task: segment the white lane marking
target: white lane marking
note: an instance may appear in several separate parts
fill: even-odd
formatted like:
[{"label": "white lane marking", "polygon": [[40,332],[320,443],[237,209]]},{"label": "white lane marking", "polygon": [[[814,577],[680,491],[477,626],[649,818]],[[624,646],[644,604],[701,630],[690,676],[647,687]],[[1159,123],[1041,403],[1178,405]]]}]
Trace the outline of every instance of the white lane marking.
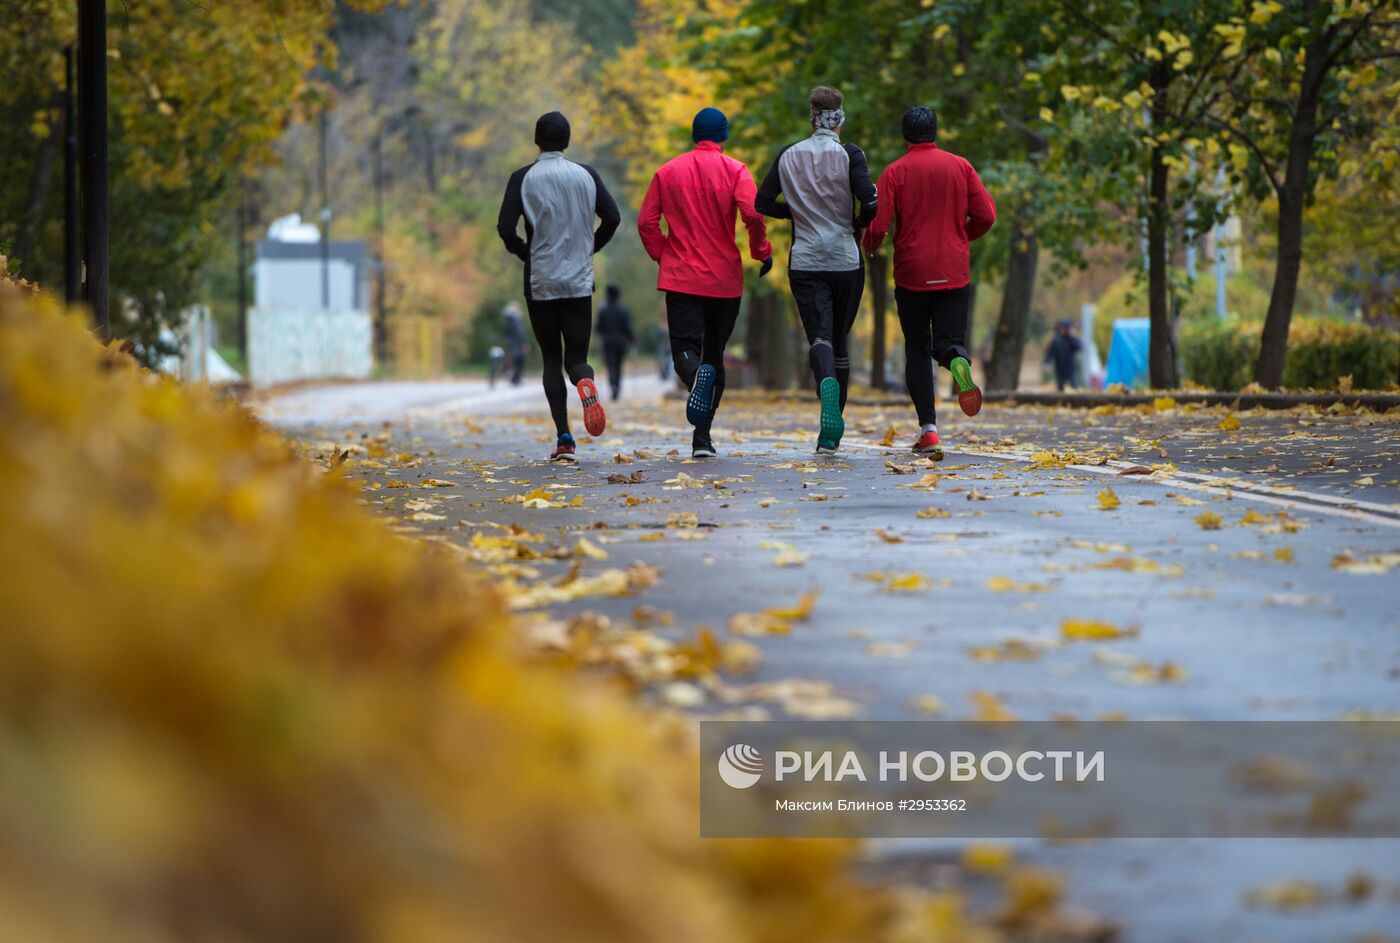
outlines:
[{"label": "white lane marking", "polygon": [[[1150,475],[1120,476],[1117,472],[1131,464],[1112,461],[1102,466],[1080,465],[1065,465],[1066,469],[1089,472],[1112,478],[1131,477],[1163,486],[1216,495],[1223,495],[1295,510],[1307,510],[1350,520],[1381,525],[1400,529],[1400,518],[1385,515],[1394,511],[1386,506],[1369,502],[1353,501],[1300,490],[1289,491],[1245,483],[1232,486],[1229,479],[1220,479],[1210,476],[1185,473],[1208,481],[1189,481],[1174,474],[1157,471]],[[946,455],[958,454],[1005,460],[1029,464],[1033,461],[1029,453],[999,452],[977,449],[957,448],[944,450]],[[856,441],[844,444],[886,454],[899,452],[877,444]],[[1383,513],[1372,513],[1361,508],[1370,508]]]}]

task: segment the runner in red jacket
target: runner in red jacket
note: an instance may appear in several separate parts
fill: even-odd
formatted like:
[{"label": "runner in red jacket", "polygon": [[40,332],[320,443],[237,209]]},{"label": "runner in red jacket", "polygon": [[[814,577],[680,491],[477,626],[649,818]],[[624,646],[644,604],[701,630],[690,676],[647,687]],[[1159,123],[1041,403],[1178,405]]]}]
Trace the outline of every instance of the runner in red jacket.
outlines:
[{"label": "runner in red jacket", "polygon": [[[655,173],[639,213],[638,230],[646,251],[660,266],[657,288],[665,293],[672,356],[678,375],[690,390],[686,417],[695,427],[692,447],[693,457],[715,457],[709,428],[725,387],[724,352],[738,316],[743,287],[743,262],[734,238],[736,215],[741,216],[748,231],[750,257],[762,263],[761,277],[772,268],[772,248],[767,239],[764,218],[754,209],[756,187],[747,166],[721,152],[729,131],[726,116],[716,108],[704,108],[695,117],[691,131],[696,148],[667,162]],[[660,228],[663,215],[668,229]]]},{"label": "runner in red jacket", "polygon": [[970,297],[969,243],[985,234],[996,220],[995,205],[970,162],[936,147],[937,121],[933,110],[916,106],[903,115],[903,132],[908,151],[883,171],[878,182],[879,202],[876,216],[865,236],[864,247],[871,255],[879,249],[893,221],[896,227],[894,238],[894,270],[897,308],[905,340],[906,382],[922,428],[913,450],[941,460],[942,451],[936,425],[933,360],[950,369],[959,390],[959,405],[969,417],[979,413],[983,396],[971,377],[967,347],[968,309]]}]

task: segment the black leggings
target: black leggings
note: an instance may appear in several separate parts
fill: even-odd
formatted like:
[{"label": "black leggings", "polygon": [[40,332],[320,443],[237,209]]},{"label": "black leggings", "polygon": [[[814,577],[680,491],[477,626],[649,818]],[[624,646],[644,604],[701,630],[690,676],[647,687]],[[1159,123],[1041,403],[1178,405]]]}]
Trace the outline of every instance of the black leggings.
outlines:
[{"label": "black leggings", "polygon": [[717,410],[725,385],[724,352],[738,318],[741,298],[716,298],[669,291],[666,295],[667,316],[673,362],[679,377],[689,390],[692,386],[699,368],[704,363],[714,367],[716,375],[712,398],[713,412]]},{"label": "black leggings", "polygon": [[818,384],[827,377],[836,377],[840,388],[840,406],[843,411],[846,403],[850,376],[848,338],[858,312],[864,285],[864,268],[843,272],[827,272],[789,271],[789,283],[809,345],[809,360],[813,376]]},{"label": "black leggings", "polygon": [[917,291],[896,287],[895,297],[905,343],[906,383],[921,425],[936,424],[933,361],[947,368],[955,357],[969,358],[966,347],[970,288],[966,286],[957,289]]},{"label": "black leggings", "polygon": [[592,299],[588,297],[565,299],[537,300],[527,299],[527,307],[532,328],[543,359],[543,384],[557,433],[561,435],[570,432],[567,407],[567,392],[562,373],[567,372],[571,383],[577,384],[580,380],[595,377],[587,361],[592,325]]}]

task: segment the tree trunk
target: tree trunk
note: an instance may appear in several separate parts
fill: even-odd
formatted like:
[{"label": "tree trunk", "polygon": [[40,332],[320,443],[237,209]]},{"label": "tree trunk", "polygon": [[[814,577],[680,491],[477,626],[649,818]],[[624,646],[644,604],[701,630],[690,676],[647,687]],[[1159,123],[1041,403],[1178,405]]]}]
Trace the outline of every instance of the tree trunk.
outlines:
[{"label": "tree trunk", "polygon": [[[1168,183],[1169,170],[1163,145],[1153,144],[1150,153],[1148,223],[1148,278],[1150,333],[1148,364],[1150,384],[1155,389],[1179,387],[1172,318],[1170,309],[1168,269],[1170,212]],[[1166,66],[1159,65],[1153,70],[1152,83],[1154,90],[1152,110],[1152,128],[1161,129],[1167,121],[1167,91],[1172,77]]]},{"label": "tree trunk", "polygon": [[999,320],[994,336],[992,356],[986,370],[986,386],[992,390],[1014,390],[1018,387],[1038,261],[1038,237],[1019,212],[1012,220],[1007,271]]},{"label": "tree trunk", "polygon": [[750,340],[749,358],[754,364],[759,385],[766,389],[784,389],[788,387],[790,376],[789,369],[791,340],[786,318],[777,294],[771,290],[752,293],[749,302],[750,325],[747,333]]},{"label": "tree trunk", "polygon": [[1320,87],[1326,72],[1327,42],[1325,34],[1305,47],[1304,72],[1289,138],[1289,146],[1284,177],[1278,189],[1277,253],[1275,275],[1254,375],[1254,380],[1266,389],[1275,389],[1282,385],[1290,325],[1296,298],[1302,258],[1303,214],[1309,187],[1308,174],[1314,147]]},{"label": "tree trunk", "polygon": [[887,271],[887,258],[882,252],[869,259],[868,275],[870,282],[873,316],[871,352],[871,387],[878,390],[887,390],[885,366],[887,344],[886,333],[886,315],[889,297]]},{"label": "tree trunk", "polygon": [[23,265],[25,273],[32,276],[35,271],[33,255],[50,187],[51,173],[62,143],[64,128],[63,91],[55,91],[52,98],[48,132],[41,141],[36,153],[13,247],[13,257]]}]

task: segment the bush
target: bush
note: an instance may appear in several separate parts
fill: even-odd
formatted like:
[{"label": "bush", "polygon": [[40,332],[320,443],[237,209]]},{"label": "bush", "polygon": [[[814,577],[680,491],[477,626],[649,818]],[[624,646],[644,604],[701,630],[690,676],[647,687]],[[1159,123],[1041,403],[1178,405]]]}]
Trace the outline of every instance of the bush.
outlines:
[{"label": "bush", "polygon": [[367,514],[338,471],[320,472],[235,406],[145,372],[121,353],[95,345],[81,323],[0,284],[0,648],[0,861],[0,939],[83,941],[438,941],[618,943],[664,940],[732,941],[987,940],[961,920],[957,900],[866,888],[849,877],[850,843],[700,840],[692,723],[668,724],[645,715],[605,681],[523,659],[513,644],[515,628],[492,587]]},{"label": "bush", "polygon": [[[1400,333],[1353,322],[1297,317],[1292,321],[1284,375],[1284,387],[1292,389],[1337,389],[1340,377],[1350,377],[1352,389],[1386,389],[1400,381]],[[1203,319],[1187,322],[1181,330],[1180,343],[1186,379],[1203,387],[1220,390],[1239,390],[1251,382],[1258,354],[1262,325],[1259,321]]]},{"label": "bush", "polygon": [[1189,322],[1180,330],[1179,343],[1185,380],[1215,390],[1238,390],[1251,382],[1259,347],[1259,329],[1257,324],[1236,319],[1204,318]]},{"label": "bush", "polygon": [[1400,381],[1400,332],[1358,323],[1324,319],[1296,319],[1291,327],[1283,381],[1288,388],[1336,389],[1340,377],[1350,376],[1353,389],[1385,389]]}]

